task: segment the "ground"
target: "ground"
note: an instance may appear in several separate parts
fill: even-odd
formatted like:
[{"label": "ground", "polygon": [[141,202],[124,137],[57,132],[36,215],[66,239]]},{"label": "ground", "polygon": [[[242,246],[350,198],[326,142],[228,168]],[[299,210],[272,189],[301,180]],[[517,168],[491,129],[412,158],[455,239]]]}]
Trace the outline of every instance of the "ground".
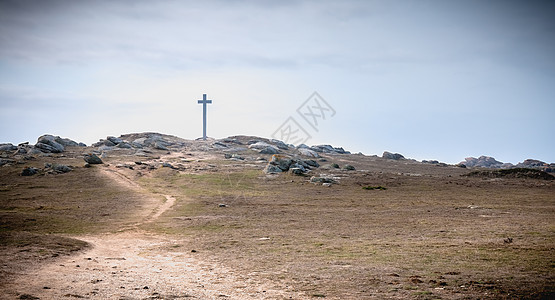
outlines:
[{"label": "ground", "polygon": [[[200,151],[198,147],[174,151],[156,151],[149,157],[138,157],[126,152],[110,153],[103,164],[85,168],[82,153],[91,149],[72,148],[65,153],[38,157],[0,168],[0,299],[60,299],[69,298],[112,299],[307,299],[316,298],[339,299],[458,299],[511,298],[548,299],[554,297],[555,184],[551,179],[468,177],[469,170],[451,166],[423,164],[408,160],[394,161],[369,156],[329,154],[318,160],[322,167],[305,177],[288,174],[268,175],[262,172],[269,157],[247,149],[240,153],[246,160],[225,160],[222,150]],[[40,174],[28,177],[18,176],[24,166],[44,167],[44,163],[71,164],[75,170],[64,174]],[[333,174],[339,182],[330,187],[309,183],[310,175]],[[326,169],[331,163],[355,165],[356,170]],[[165,161],[180,168],[160,167]]]}]

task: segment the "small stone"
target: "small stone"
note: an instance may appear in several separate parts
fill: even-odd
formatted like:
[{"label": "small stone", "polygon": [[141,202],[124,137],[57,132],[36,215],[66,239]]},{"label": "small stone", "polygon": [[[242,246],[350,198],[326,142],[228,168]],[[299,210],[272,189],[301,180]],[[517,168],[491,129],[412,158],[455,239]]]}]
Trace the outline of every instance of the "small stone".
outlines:
[{"label": "small stone", "polygon": [[322,185],[325,187],[331,187],[332,185],[332,183],[323,183]]},{"label": "small stone", "polygon": [[24,168],[21,174],[21,176],[31,176],[37,174],[39,170],[37,168],[31,167],[27,167],[25,168]]}]

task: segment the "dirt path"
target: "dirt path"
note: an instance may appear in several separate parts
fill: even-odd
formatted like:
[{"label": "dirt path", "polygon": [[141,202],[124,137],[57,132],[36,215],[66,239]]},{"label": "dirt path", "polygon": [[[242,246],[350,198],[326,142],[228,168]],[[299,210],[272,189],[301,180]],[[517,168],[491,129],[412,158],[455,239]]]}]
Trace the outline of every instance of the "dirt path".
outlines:
[{"label": "dirt path", "polygon": [[[163,195],[167,200],[161,204],[158,195],[153,195],[145,206],[146,210],[142,221],[127,228],[123,228],[117,233],[75,237],[91,244],[91,249],[70,257],[61,258],[15,280],[7,286],[8,292],[3,294],[10,299],[68,299],[75,298],[98,299],[182,299],[186,298],[209,299],[273,299],[304,298],[298,295],[272,288],[272,283],[261,284],[246,275],[238,274],[224,267],[200,260],[189,248],[186,241],[178,241],[166,236],[153,235],[138,229],[139,225],[152,222],[175,204],[175,198],[170,195]],[[115,169],[103,167],[101,172],[119,184],[136,191],[145,192],[140,186]]]}]

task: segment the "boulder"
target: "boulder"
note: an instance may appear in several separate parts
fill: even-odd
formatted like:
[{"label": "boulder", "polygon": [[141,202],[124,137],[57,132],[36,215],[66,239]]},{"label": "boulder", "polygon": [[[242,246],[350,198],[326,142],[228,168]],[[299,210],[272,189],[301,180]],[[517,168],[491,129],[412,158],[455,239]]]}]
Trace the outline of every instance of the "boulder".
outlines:
[{"label": "boulder", "polygon": [[0,158],[0,166],[6,165],[7,164],[11,164],[15,163],[15,161],[11,159],[8,159]]},{"label": "boulder", "polygon": [[316,152],[320,152],[334,154],[349,154],[350,152],[344,150],[343,148],[339,147],[334,147],[330,145],[316,145],[311,147],[310,148],[310,149]]},{"label": "boulder", "polygon": [[162,141],[157,141],[155,142],[154,143],[154,147],[155,149],[169,151],[169,149],[168,149],[166,144]]},{"label": "boulder", "polygon": [[119,138],[112,136],[108,136],[106,140],[107,140],[114,144],[115,145],[117,145],[123,142],[124,141],[120,138]]},{"label": "boulder", "polygon": [[117,145],[118,148],[127,149],[131,149],[132,147],[133,146],[129,143],[124,141],[118,144]]},{"label": "boulder", "polygon": [[22,170],[21,176],[31,176],[37,174],[39,171],[39,169],[32,167],[27,167]]},{"label": "boulder", "polygon": [[402,155],[398,153],[393,153],[386,151],[384,151],[382,155],[382,158],[386,159],[397,160],[405,159],[406,158]]},{"label": "boulder", "polygon": [[295,175],[302,175],[306,172],[305,171],[299,168],[290,168],[290,172]]},{"label": "boulder", "polygon": [[281,169],[283,171],[288,171],[290,167],[293,163],[293,160],[288,157],[286,157],[281,155],[277,155],[273,154],[269,162],[270,165],[274,165]]},{"label": "boulder", "polygon": [[0,144],[0,151],[3,151],[10,152],[18,149],[18,147],[10,143],[4,143]]},{"label": "boulder", "polygon": [[349,164],[348,164],[346,165],[345,165],[343,169],[348,170],[355,170],[355,167]]},{"label": "boulder", "polygon": [[284,150],[288,150],[289,148],[287,144],[286,144],[282,141],[275,139],[273,139],[269,141],[280,149]]},{"label": "boulder", "polygon": [[52,153],[60,153],[64,151],[65,147],[56,140],[60,140],[59,137],[53,137],[55,136],[49,135],[44,135],[40,137],[39,137],[36,145],[34,146],[43,152]]},{"label": "boulder", "polygon": [[268,164],[264,170],[265,173],[280,173],[283,171],[278,166],[270,164]]},{"label": "boulder", "polygon": [[96,154],[92,153],[86,153],[88,154],[84,154],[84,158],[85,162],[92,165],[93,164],[100,164],[104,163],[102,161]]},{"label": "boulder", "polygon": [[72,168],[66,165],[61,164],[57,164],[52,166],[52,170],[57,173],[65,173],[69,172],[73,170]]},{"label": "boulder", "polygon": [[297,149],[300,154],[304,156],[315,158],[320,158],[320,155],[315,151],[308,148],[299,148]]},{"label": "boulder", "polygon": [[265,142],[258,142],[251,144],[247,147],[250,149],[257,150],[262,154],[278,154],[279,152],[278,148]]}]

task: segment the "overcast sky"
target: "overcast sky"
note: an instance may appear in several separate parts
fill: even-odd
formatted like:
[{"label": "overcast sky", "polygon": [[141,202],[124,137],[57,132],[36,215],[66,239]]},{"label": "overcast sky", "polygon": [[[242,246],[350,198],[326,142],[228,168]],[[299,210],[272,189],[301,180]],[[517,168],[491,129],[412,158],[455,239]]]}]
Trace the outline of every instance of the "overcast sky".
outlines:
[{"label": "overcast sky", "polygon": [[[197,103],[205,92],[214,103],[208,105],[208,135],[217,138],[240,134],[270,137],[291,117],[310,137],[306,144],[331,144],[355,152],[380,155],[385,150],[417,159],[435,159],[455,164],[469,156],[490,155],[501,161],[516,163],[529,157],[555,163],[555,1],[167,1],[0,1],[0,142],[35,142],[38,136],[48,133],[91,144],[108,135],[152,131],[192,139],[202,136],[202,106]],[[319,103],[328,110],[321,110],[317,126],[312,126],[298,112],[315,90],[321,96]]]}]

